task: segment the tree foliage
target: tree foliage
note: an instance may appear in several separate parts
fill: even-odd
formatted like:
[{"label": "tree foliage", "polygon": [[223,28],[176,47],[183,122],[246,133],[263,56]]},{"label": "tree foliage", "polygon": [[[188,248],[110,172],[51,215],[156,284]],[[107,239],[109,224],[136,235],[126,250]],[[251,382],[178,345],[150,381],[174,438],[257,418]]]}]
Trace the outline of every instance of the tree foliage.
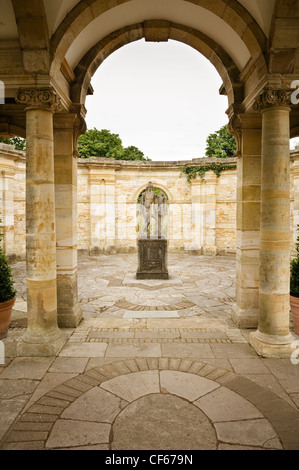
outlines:
[{"label": "tree foliage", "polygon": [[214,133],[210,134],[207,139],[206,154],[207,157],[220,158],[230,158],[234,156],[237,149],[235,140],[233,136],[229,133],[227,125],[225,125],[219,130]]},{"label": "tree foliage", "polygon": [[0,137],[0,143],[2,143],[14,146],[15,150],[19,150],[24,151],[26,150],[26,140],[19,137],[8,138]]},{"label": "tree foliage", "polygon": [[114,134],[105,129],[99,130],[95,128],[88,131],[80,137],[78,144],[78,148],[81,158],[99,157],[112,158],[118,160],[148,160],[138,148],[134,146],[123,148],[122,141],[118,134]]},{"label": "tree foliage", "polygon": [[182,173],[186,174],[188,182],[191,182],[192,179],[196,179],[197,175],[204,179],[205,174],[209,171],[213,171],[216,175],[218,178],[224,170],[232,170],[237,168],[237,164],[230,164],[216,163],[214,162],[207,165],[195,166],[190,166],[182,167],[181,170]]}]

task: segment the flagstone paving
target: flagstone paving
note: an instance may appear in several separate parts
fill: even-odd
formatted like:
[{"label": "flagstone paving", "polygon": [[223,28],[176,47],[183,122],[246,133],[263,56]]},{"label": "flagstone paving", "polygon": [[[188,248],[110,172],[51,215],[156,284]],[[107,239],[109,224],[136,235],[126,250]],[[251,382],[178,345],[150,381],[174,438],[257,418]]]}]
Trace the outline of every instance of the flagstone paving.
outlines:
[{"label": "flagstone paving", "polygon": [[8,336],[5,340],[5,364],[0,365],[0,450],[26,449],[139,450],[208,450],[271,449],[280,450],[299,449],[299,365],[288,359],[265,359],[258,357],[248,342],[249,331],[236,329],[230,316],[235,294],[235,260],[233,256],[219,257],[201,257],[176,254],[169,256],[170,279],[166,281],[137,281],[134,276],[137,268],[137,257],[132,254],[93,257],[79,256],[79,292],[84,318],[77,329],[64,329],[65,345],[56,358],[16,358],[16,345],[26,330],[26,296],[25,263],[19,262],[12,266],[17,285],[18,295]]}]

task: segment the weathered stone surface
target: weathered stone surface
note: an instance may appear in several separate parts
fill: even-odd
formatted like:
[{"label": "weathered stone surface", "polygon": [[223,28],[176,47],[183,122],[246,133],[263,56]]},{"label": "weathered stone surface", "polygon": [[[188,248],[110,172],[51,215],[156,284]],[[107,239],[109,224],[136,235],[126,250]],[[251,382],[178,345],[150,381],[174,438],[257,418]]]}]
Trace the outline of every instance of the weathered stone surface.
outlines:
[{"label": "weathered stone surface", "polygon": [[104,444],[109,442],[109,435],[111,426],[108,424],[97,423],[85,421],[79,421],[59,419],[56,422],[46,443],[46,448],[50,449],[57,448],[65,448],[81,446],[86,446],[98,444]]},{"label": "weathered stone surface", "polygon": [[113,435],[112,450],[131,450],[133,441],[135,450],[216,450],[216,439],[215,432],[212,425],[203,413],[191,404],[189,404],[184,400],[175,396],[159,394],[141,398],[127,407],[117,418],[113,426]]},{"label": "weathered stone surface", "polygon": [[212,391],[219,387],[219,385],[211,380],[192,374],[174,371],[161,371],[160,376],[161,390],[165,393],[171,393],[186,399],[192,402],[196,400],[200,397]]},{"label": "weathered stone surface", "polygon": [[141,372],[138,372],[115,378],[103,383],[100,387],[124,399],[129,402],[135,400],[145,394],[158,393],[160,392],[158,371],[145,371]]},{"label": "weathered stone surface", "polygon": [[63,413],[61,417],[65,419],[79,420],[102,423],[112,423],[121,410],[122,408],[121,399],[110,393],[98,387],[96,387],[82,395],[69,406]]}]

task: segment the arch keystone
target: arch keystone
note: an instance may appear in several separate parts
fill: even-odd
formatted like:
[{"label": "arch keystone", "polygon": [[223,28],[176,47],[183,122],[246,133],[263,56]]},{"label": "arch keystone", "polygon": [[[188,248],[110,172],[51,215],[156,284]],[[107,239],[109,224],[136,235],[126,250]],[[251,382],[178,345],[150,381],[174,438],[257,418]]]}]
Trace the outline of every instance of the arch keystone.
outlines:
[{"label": "arch keystone", "polygon": [[168,42],[170,33],[170,24],[168,21],[160,20],[151,20],[149,21],[145,21],[144,24],[144,33],[145,41],[148,42]]}]

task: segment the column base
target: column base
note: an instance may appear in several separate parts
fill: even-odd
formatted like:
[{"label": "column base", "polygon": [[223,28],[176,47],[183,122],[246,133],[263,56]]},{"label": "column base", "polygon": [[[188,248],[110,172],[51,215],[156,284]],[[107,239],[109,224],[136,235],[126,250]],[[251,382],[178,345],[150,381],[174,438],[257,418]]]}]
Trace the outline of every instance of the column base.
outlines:
[{"label": "column base", "polygon": [[58,309],[58,318],[57,316],[58,326],[61,328],[77,328],[80,323],[82,319],[82,309],[80,304],[78,303],[73,307],[62,309]]},{"label": "column base", "polygon": [[31,332],[27,331],[21,340],[17,345],[17,357],[53,357],[57,356],[67,340],[67,336],[62,334],[62,332],[58,329],[52,333],[42,335],[38,335]]},{"label": "column base", "polygon": [[264,334],[258,330],[250,334],[250,343],[258,354],[263,357],[272,358],[291,358],[292,353],[294,352],[294,348],[292,348],[292,344],[295,338],[293,337],[291,333],[285,336],[271,335]]},{"label": "column base", "polygon": [[248,309],[244,309],[240,308],[237,304],[233,304],[232,310],[231,317],[237,328],[242,329],[257,329],[259,320],[259,312],[254,310],[252,312]]}]

